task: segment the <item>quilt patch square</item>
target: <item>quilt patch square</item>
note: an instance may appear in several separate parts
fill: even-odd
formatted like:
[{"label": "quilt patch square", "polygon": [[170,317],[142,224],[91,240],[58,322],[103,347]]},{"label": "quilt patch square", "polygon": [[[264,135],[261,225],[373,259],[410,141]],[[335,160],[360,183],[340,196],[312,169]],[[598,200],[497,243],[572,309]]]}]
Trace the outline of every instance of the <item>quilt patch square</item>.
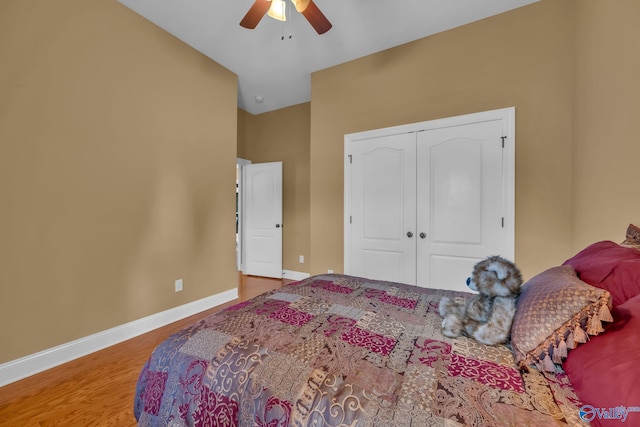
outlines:
[{"label": "quilt patch square", "polygon": [[405,330],[403,323],[391,317],[378,315],[372,312],[367,312],[361,319],[357,321],[356,326],[362,329],[365,329],[371,332],[381,335],[392,337],[400,336]]},{"label": "quilt patch square", "polygon": [[233,338],[231,335],[210,329],[204,329],[195,333],[179,350],[180,353],[186,354],[205,360],[212,360],[219,350]]},{"label": "quilt patch square", "polygon": [[285,306],[275,311],[267,317],[278,320],[282,322],[297,326],[301,326],[304,325],[313,319],[315,316],[311,314],[302,312],[294,309],[288,306]]},{"label": "quilt patch square", "polygon": [[354,319],[335,315],[337,316],[330,316],[327,320],[316,332],[322,333],[325,337],[329,337],[335,334],[341,334],[351,329],[355,325],[356,321]]},{"label": "quilt patch square", "polygon": [[457,376],[472,379],[488,386],[502,390],[513,391],[519,393],[524,393],[524,387],[521,375],[516,369],[501,365],[488,361],[472,359],[453,353],[448,366],[448,370],[451,376]]},{"label": "quilt patch square", "polygon": [[328,313],[334,314],[352,319],[358,320],[364,316],[366,312],[357,308],[351,306],[347,306],[339,304],[333,304],[328,308]]},{"label": "quilt patch square", "polygon": [[417,306],[417,301],[410,299],[397,296],[391,295],[387,293],[379,297],[380,301],[389,304],[401,307],[408,309],[413,309]]},{"label": "quilt patch square", "polygon": [[267,297],[274,300],[284,301],[292,303],[297,301],[304,297],[291,293],[277,292]]},{"label": "quilt patch square", "polygon": [[366,348],[373,352],[384,356],[388,356],[395,346],[396,342],[395,338],[388,337],[378,334],[356,327],[352,327],[349,331],[343,333],[341,339],[352,345]]},{"label": "quilt patch square", "polygon": [[344,286],[331,281],[319,281],[317,285],[313,285],[326,291],[342,294],[350,294],[355,290],[350,287]]},{"label": "quilt patch square", "polygon": [[291,308],[299,311],[317,315],[323,314],[329,310],[331,304],[324,301],[318,301],[308,297],[304,297],[290,304]]},{"label": "quilt patch square", "polygon": [[237,402],[221,394],[212,391],[205,387],[201,390],[201,400],[193,416],[194,420],[194,425],[198,427],[212,426],[231,427],[237,426],[239,406]]},{"label": "quilt patch square", "polygon": [[144,411],[153,415],[158,415],[160,408],[161,401],[164,391],[166,382],[168,377],[168,373],[162,372],[148,371],[147,373],[148,383],[143,396],[144,406]]}]

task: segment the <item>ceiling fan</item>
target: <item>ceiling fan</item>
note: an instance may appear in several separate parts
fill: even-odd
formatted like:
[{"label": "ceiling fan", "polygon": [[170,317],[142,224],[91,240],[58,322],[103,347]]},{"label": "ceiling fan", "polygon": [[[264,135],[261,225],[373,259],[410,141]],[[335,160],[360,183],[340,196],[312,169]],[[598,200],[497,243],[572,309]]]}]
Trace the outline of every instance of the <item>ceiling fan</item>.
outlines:
[{"label": "ceiling fan", "polygon": [[[298,12],[302,14],[316,31],[319,34],[323,34],[333,27],[332,25],[312,0],[291,0]],[[262,18],[269,10],[272,5],[272,0],[256,0],[240,23],[243,28],[254,29],[258,24]]]}]

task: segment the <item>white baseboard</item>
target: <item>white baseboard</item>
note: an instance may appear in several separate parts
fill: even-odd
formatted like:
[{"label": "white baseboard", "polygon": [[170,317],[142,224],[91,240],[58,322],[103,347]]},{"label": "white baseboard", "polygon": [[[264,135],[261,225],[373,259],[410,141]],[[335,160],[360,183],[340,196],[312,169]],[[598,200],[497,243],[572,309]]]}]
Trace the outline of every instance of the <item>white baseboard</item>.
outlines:
[{"label": "white baseboard", "polygon": [[49,369],[151,331],[158,328],[225,303],[238,298],[238,289],[232,289],[227,291],[155,314],[85,337],[36,353],[15,360],[0,364],[0,387]]},{"label": "white baseboard", "polygon": [[302,280],[307,278],[311,276],[310,275],[309,273],[300,272],[288,270],[283,270],[283,278],[287,279],[296,280]]}]

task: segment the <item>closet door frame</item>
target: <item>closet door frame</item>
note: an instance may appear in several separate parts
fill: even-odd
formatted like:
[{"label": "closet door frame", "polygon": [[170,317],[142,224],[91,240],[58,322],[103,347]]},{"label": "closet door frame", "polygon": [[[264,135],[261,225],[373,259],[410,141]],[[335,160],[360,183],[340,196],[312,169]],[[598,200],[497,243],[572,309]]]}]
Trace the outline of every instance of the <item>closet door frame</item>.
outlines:
[{"label": "closet door frame", "polygon": [[420,132],[420,131],[487,121],[502,120],[504,136],[503,165],[503,194],[505,211],[504,216],[504,227],[506,232],[505,250],[501,255],[515,262],[515,107],[506,108],[487,111],[427,121],[348,134],[344,135],[344,270],[345,274],[351,274],[351,203],[352,199],[351,188],[352,181],[350,164],[351,158],[351,143],[356,141],[404,133]]}]

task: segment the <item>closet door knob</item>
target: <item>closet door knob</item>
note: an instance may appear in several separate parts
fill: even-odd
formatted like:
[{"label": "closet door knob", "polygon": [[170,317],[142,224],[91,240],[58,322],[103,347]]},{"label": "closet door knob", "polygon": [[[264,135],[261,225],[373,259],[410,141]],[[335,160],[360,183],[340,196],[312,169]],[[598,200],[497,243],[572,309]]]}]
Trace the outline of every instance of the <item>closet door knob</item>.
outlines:
[{"label": "closet door knob", "polygon": [[413,237],[413,233],[410,231],[408,232],[407,233],[407,237],[411,238]]},{"label": "closet door knob", "polygon": [[425,234],[427,233],[421,232],[420,234],[420,238],[425,239],[427,235]]}]

